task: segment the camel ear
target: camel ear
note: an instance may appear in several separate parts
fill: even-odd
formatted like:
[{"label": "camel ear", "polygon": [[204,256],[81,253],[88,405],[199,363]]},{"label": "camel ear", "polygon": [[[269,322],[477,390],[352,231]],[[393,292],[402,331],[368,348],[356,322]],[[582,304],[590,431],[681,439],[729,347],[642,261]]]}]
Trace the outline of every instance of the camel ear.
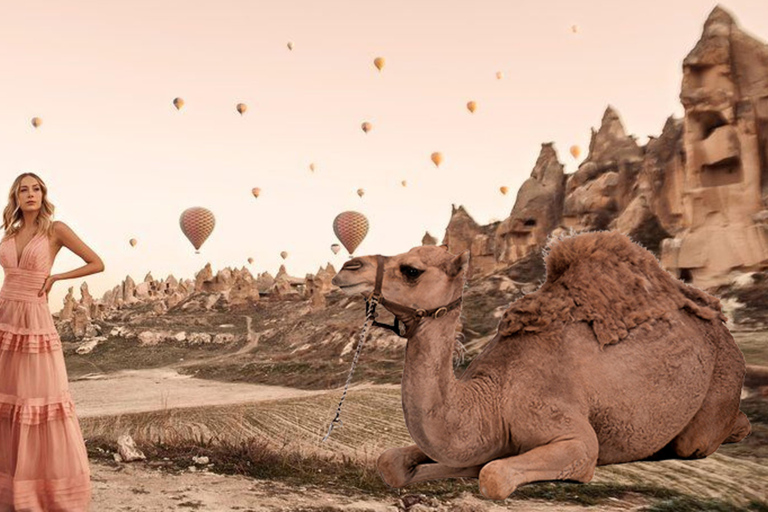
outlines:
[{"label": "camel ear", "polygon": [[458,274],[467,270],[469,262],[470,252],[467,250],[455,257],[449,262],[447,272],[450,277],[454,277],[458,275]]}]

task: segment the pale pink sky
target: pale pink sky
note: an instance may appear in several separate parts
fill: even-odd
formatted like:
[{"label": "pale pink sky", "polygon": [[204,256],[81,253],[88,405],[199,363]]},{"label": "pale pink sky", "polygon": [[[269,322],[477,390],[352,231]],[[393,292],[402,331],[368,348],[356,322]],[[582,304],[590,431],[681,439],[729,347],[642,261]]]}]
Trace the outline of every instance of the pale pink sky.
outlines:
[{"label": "pale pink sky", "polygon": [[[683,114],[678,100],[682,60],[700,37],[704,21],[717,2],[691,0],[632,2],[533,2],[357,1],[135,1],[129,2],[29,0],[0,6],[0,166],[4,195],[17,173],[33,170],[47,180],[58,218],[66,222],[106,261],[106,272],[85,278],[97,298],[129,274],[139,282],[149,270],[156,277],[190,277],[209,260],[215,270],[256,260],[250,271],[277,273],[281,250],[288,250],[287,271],[299,277],[330,261],[338,268],[348,256],[331,254],[333,217],[350,208],[368,215],[372,230],[355,254],[396,254],[418,244],[427,229],[441,240],[454,202],[463,205],[481,224],[510,214],[519,185],[529,176],[542,142],[553,141],[569,173],[578,165],[567,151],[572,143],[587,148],[590,127],[597,126],[608,103],[618,109],[626,128],[644,143],[648,134],[658,134],[667,116]],[[179,213],[191,206],[205,206],[216,214],[217,226],[198,256],[179,230]],[[738,0],[724,4],[743,29],[765,41],[768,37],[768,8],[765,0]],[[56,283],[49,302],[58,311],[67,286],[80,286],[80,279]],[[76,256],[62,250],[53,271],[62,272],[82,264]],[[430,161],[432,151],[441,151],[446,159],[438,170]],[[371,62],[379,55],[387,59],[381,74]],[[180,113],[171,104],[177,95],[187,103]],[[249,105],[244,117],[234,112],[238,101]],[[44,120],[37,131],[29,123],[34,115]],[[367,136],[359,127],[364,120],[374,124]],[[465,104],[475,99],[478,111],[470,115]],[[263,189],[258,200],[251,196],[253,186]],[[511,189],[505,197],[498,192],[501,184]],[[127,243],[132,236],[140,241],[135,249]]]}]

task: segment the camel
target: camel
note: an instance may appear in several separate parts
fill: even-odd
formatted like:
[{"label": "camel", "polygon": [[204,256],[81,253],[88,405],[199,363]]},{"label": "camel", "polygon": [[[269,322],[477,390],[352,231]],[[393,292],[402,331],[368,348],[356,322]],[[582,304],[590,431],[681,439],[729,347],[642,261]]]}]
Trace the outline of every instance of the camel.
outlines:
[{"label": "camel", "polygon": [[478,478],[480,492],[489,499],[504,500],[521,485],[537,481],[560,480],[590,482],[596,466],[646,460],[703,458],[713,453],[723,443],[739,442],[751,432],[749,420],[739,409],[746,362],[725,324],[718,298],[685,284],[661,268],[655,256],[619,232],[590,232],[548,241],[544,250],[547,278],[540,288],[512,303],[501,319],[496,335],[457,379],[451,364],[469,254],[452,255],[445,246],[420,246],[398,256],[361,256],[347,261],[332,282],[348,295],[362,293],[369,299],[375,298],[406,326],[406,356],[401,388],[405,424],[416,445],[390,449],[381,454],[376,465],[385,483],[395,488],[429,480],[462,477]]}]

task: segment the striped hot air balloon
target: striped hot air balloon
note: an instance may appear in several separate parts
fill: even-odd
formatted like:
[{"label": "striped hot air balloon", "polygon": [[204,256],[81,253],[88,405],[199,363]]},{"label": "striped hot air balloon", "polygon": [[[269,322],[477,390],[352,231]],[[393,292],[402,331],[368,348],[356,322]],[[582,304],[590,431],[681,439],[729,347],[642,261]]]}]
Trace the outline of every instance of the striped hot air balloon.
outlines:
[{"label": "striped hot air balloon", "polygon": [[351,256],[364,239],[368,232],[369,228],[369,224],[367,218],[361,213],[354,211],[345,211],[338,215],[334,220],[333,225],[334,233],[350,254]]},{"label": "striped hot air balloon", "polygon": [[199,249],[213,231],[215,224],[215,217],[211,211],[202,207],[193,207],[185,210],[180,217],[180,226],[182,231],[196,249],[196,253],[199,253]]}]

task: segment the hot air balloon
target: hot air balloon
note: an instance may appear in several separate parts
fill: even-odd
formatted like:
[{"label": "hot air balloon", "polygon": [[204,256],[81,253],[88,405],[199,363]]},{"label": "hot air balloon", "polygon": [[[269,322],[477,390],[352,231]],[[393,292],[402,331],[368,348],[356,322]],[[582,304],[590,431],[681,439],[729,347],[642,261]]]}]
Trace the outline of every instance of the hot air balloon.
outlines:
[{"label": "hot air balloon", "polygon": [[258,198],[261,191],[261,189],[257,187],[256,187],[252,189],[252,193],[255,198]]},{"label": "hot air balloon", "polygon": [[406,187],[407,186],[407,182],[406,180],[402,180],[401,183],[402,187]]},{"label": "hot air balloon", "polygon": [[315,170],[315,165],[314,163],[310,163],[309,168],[313,173]]},{"label": "hot air balloon", "polygon": [[570,151],[571,155],[575,158],[578,158],[580,154],[580,150],[579,146],[575,145],[574,145],[570,147]]},{"label": "hot air balloon", "polygon": [[137,244],[137,240],[135,238],[131,238],[129,241],[130,245],[133,247],[135,247]]},{"label": "hot air balloon", "polygon": [[293,50],[293,43],[289,41],[287,44],[287,48],[290,50]]},{"label": "hot air balloon", "polygon": [[496,77],[499,81],[500,80],[503,78],[503,73],[501,71],[497,71],[499,72],[496,72]]},{"label": "hot air balloon", "polygon": [[42,119],[38,117],[33,117],[31,121],[31,125],[32,124],[34,128],[38,128],[42,123]]},{"label": "hot air balloon", "polygon": [[361,126],[363,131],[366,133],[368,133],[372,128],[372,124],[369,122],[363,122]]},{"label": "hot air balloon", "polygon": [[213,213],[205,208],[199,207],[193,207],[185,210],[180,217],[180,225],[182,231],[196,249],[196,253],[199,253],[199,249],[213,231],[215,224],[215,219]]},{"label": "hot air balloon", "polygon": [[282,251],[280,254],[282,259],[287,259],[288,255],[288,252],[286,251]]},{"label": "hot air balloon", "polygon": [[435,153],[432,153],[431,158],[432,162],[434,163],[436,167],[439,167],[442,162],[443,158],[441,153],[437,152],[433,152]]},{"label": "hot air balloon", "polygon": [[361,188],[357,190],[357,192],[358,196],[362,198],[365,193],[364,189]]},{"label": "hot air balloon", "polygon": [[249,264],[253,264],[254,263],[254,259],[251,257],[249,257],[247,261],[248,261]]},{"label": "hot air balloon", "polygon": [[243,103],[238,103],[236,106],[237,111],[242,115],[246,112],[247,108],[247,105]]},{"label": "hot air balloon", "polygon": [[472,113],[474,113],[476,109],[476,102],[474,101],[469,101],[467,104],[467,109]]},{"label": "hot air balloon", "polygon": [[335,243],[331,245],[331,249],[334,254],[338,254],[338,251],[339,253],[341,247],[339,244]]},{"label": "hot air balloon", "polygon": [[506,195],[508,191],[508,187],[506,186],[501,186],[500,188],[500,192],[504,195]]},{"label": "hot air balloon", "polygon": [[572,33],[577,33],[578,31],[578,26],[576,25],[572,25],[571,28]]},{"label": "hot air balloon", "polygon": [[383,68],[385,64],[385,59],[382,57],[378,57],[374,59],[374,64],[380,72]]},{"label": "hot air balloon", "polygon": [[173,103],[177,110],[181,110],[181,109],[184,105],[184,101],[182,98],[178,97],[173,100]]},{"label": "hot air balloon", "polygon": [[333,225],[334,233],[351,255],[364,239],[367,234],[369,227],[368,219],[361,213],[354,211],[347,211],[338,215],[334,220]]}]

